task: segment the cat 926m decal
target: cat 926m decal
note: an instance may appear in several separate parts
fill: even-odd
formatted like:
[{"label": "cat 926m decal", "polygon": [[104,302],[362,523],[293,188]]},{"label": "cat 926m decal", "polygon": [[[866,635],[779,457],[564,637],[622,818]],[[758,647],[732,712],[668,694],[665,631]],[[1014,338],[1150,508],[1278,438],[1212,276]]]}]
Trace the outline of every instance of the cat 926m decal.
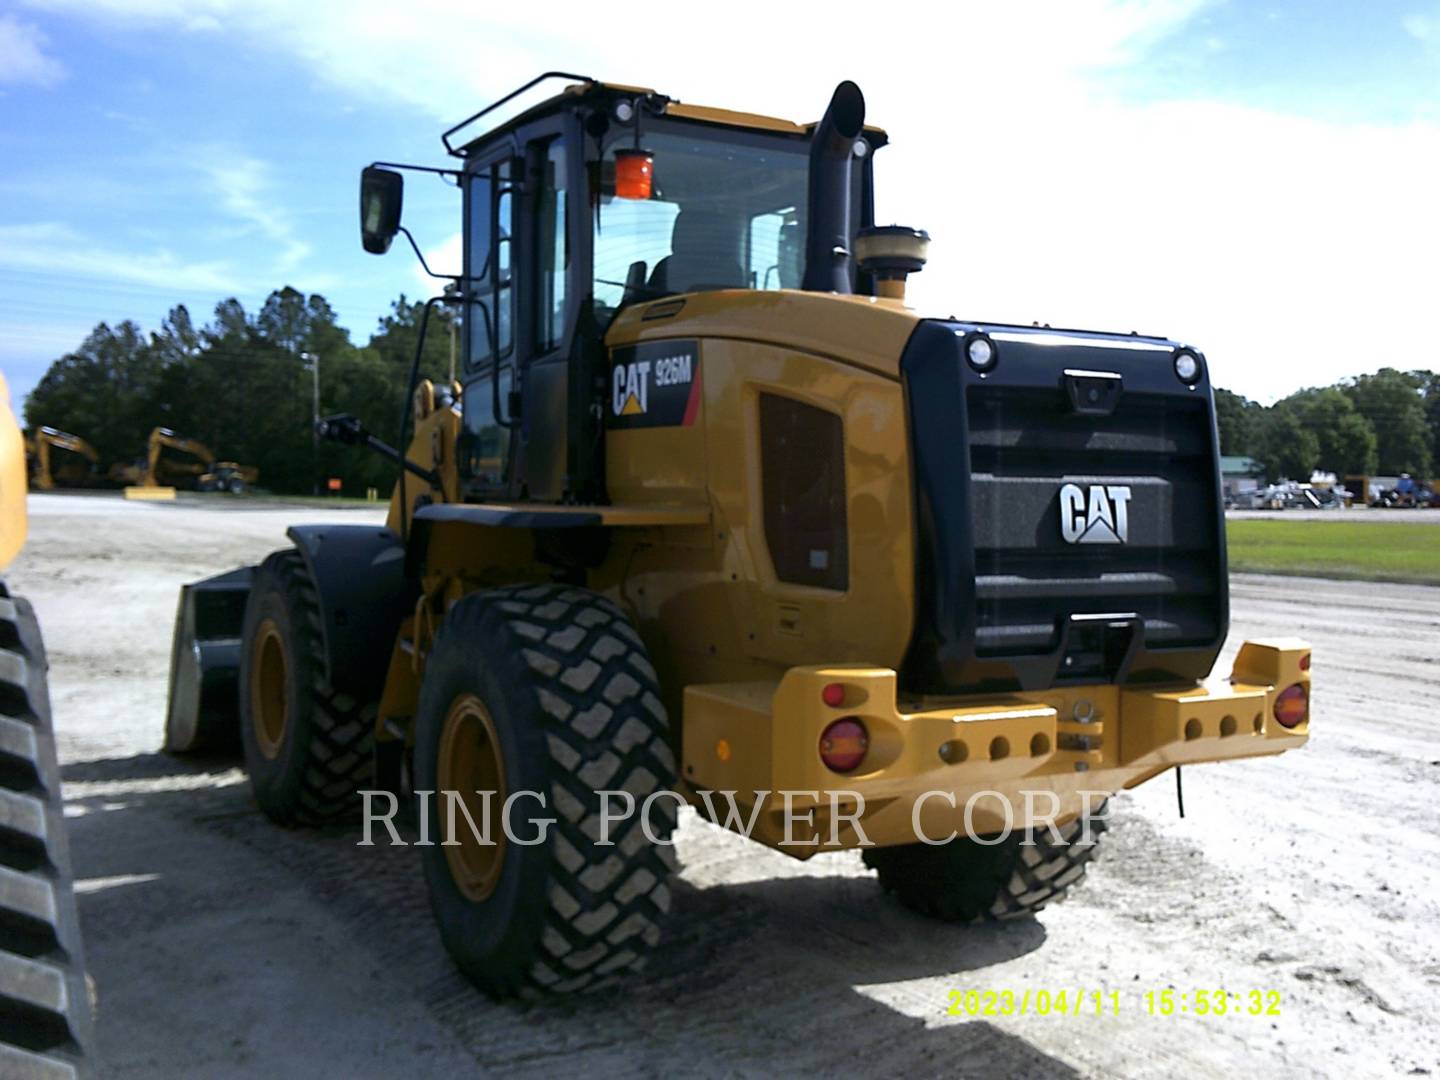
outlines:
[{"label": "cat 926m decal", "polygon": [[607,415],[607,428],[616,429],[692,425],[698,413],[700,394],[700,361],[697,342],[693,341],[659,341],[629,346],[614,350]]}]

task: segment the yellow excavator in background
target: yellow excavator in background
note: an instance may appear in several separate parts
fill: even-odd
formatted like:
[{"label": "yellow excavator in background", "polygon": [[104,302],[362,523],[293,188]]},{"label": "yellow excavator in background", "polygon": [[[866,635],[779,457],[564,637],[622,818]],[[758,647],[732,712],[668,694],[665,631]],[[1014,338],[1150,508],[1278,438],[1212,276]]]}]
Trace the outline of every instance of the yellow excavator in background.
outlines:
[{"label": "yellow excavator in background", "polygon": [[99,455],[93,446],[83,438],[48,426],[40,426],[32,436],[25,437],[25,449],[29,467],[30,485],[37,490],[52,490],[58,487],[95,487],[99,479],[98,470]]},{"label": "yellow excavator in background", "polygon": [[[109,475],[112,480],[130,486],[149,488],[169,487],[203,491],[224,490],[238,495],[259,479],[258,469],[231,461],[218,461],[214,452],[197,440],[179,435],[167,428],[157,427],[150,432],[145,461],[113,465]],[[188,460],[165,454],[167,449],[189,458]]]}]

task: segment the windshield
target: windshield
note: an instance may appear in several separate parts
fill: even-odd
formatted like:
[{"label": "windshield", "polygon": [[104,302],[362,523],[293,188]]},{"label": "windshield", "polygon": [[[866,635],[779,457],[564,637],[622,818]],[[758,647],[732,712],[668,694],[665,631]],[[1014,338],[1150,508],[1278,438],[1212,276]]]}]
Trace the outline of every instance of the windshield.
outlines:
[{"label": "windshield", "polygon": [[[603,184],[594,212],[594,298],[602,314],[628,303],[675,293],[727,288],[762,289],[799,288],[803,274],[804,216],[807,186],[808,144],[779,137],[740,138],[733,132],[717,132],[713,139],[691,132],[644,130],[641,146],[653,154],[652,197],[643,201],[613,197],[613,183]],[[628,133],[605,150],[602,176],[613,176],[615,152],[635,146]]]}]

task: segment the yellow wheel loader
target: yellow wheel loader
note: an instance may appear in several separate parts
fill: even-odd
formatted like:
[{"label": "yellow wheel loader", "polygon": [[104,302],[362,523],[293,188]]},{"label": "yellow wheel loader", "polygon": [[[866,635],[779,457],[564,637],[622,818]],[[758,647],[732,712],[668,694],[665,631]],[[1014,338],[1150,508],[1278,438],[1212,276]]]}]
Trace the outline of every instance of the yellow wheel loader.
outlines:
[{"label": "yellow wheel loader", "polygon": [[41,426],[26,438],[26,452],[29,459],[30,486],[38,490],[51,490],[62,487],[72,488],[98,486],[98,453],[90,443],[81,437],[46,426]]},{"label": "yellow wheel loader", "polygon": [[[1075,883],[1094,849],[1082,826],[1107,796],[1183,764],[1273,754],[1302,745],[1308,736],[1309,650],[1302,641],[1247,642],[1229,676],[1208,678],[1228,632],[1227,572],[1214,408],[1204,355],[1166,338],[924,316],[905,303],[905,282],[927,259],[925,232],[874,223],[872,158],[887,144],[853,83],[842,83],[814,125],[685,104],[652,91],[551,72],[444,134],[457,167],[436,170],[463,191],[464,274],[426,306],[457,304],[466,330],[458,394],[420,379],[418,349],[395,450],[350,415],[327,418],[322,433],[391,457],[399,475],[385,527],[299,526],[268,560],[183,589],[175,637],[167,743],[179,751],[238,728],[257,802],[277,823],[320,823],[366,815],[367,837],[401,798],[414,800],[426,880],[443,942],[466,974],[496,996],[592,988],[640,966],[661,937],[677,805],[796,857],[855,847],[902,903],[949,920],[1000,918],[1034,912]],[[374,164],[361,174],[362,245],[382,254],[401,233],[402,167]],[[516,97],[555,77],[569,85],[527,108]]]},{"label": "yellow wheel loader", "polygon": [[[65,825],[59,770],[47,688],[47,660],[38,624],[30,603],[14,596],[0,580],[0,1076],[21,1080],[82,1075],[92,1069],[92,1017]],[[0,566],[8,566],[23,546],[27,530],[25,445],[10,406],[7,386],[0,376]]]}]

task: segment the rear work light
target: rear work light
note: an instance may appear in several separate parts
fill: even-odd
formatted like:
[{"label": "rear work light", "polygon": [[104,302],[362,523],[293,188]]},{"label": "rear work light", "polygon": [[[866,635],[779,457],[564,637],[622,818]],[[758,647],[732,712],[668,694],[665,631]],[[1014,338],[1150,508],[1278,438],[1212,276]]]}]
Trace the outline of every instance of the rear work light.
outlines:
[{"label": "rear work light", "polygon": [[1308,715],[1308,692],[1302,684],[1293,684],[1278,694],[1275,701],[1273,711],[1276,721],[1283,727],[1290,729],[1295,727],[1306,720]]},{"label": "rear work light", "polygon": [[860,765],[868,748],[868,732],[861,722],[854,718],[843,718],[828,725],[821,734],[819,745],[821,759],[828,768],[837,773],[851,772]]}]

